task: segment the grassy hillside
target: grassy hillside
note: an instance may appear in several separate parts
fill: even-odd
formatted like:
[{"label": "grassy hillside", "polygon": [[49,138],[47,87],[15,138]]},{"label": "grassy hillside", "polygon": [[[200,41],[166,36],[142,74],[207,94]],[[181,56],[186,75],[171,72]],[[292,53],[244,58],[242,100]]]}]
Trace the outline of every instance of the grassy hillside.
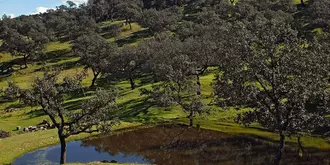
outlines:
[{"label": "grassy hillside", "polygon": [[[0,139],[0,164],[9,164],[17,157],[25,153],[39,148],[58,143],[56,130],[50,130],[32,133],[20,134],[15,130],[16,126],[26,127],[38,124],[44,119],[49,119],[38,107],[28,107],[18,102],[6,102],[2,101],[0,104],[0,130],[4,130],[11,133],[13,136],[5,139]],[[137,79],[137,88],[133,90],[130,89],[130,83],[126,80],[111,80],[99,79],[96,86],[107,88],[112,85],[117,86],[121,92],[117,102],[119,105],[123,124],[117,127],[116,129],[135,126],[144,123],[151,124],[161,122],[187,123],[186,115],[181,111],[179,107],[172,107],[168,108],[153,106],[151,103],[147,102],[145,97],[140,95],[139,89],[151,87],[150,77],[146,76],[142,76]],[[66,42],[55,42],[48,44],[45,48],[46,62],[33,61],[27,69],[20,69],[18,65],[13,66],[15,70],[12,75],[0,77],[0,88],[6,88],[8,81],[13,81],[23,88],[29,88],[33,81],[38,76],[42,76],[43,69],[48,68],[62,68],[60,77],[70,76],[80,72],[84,69],[79,63],[79,57],[77,57],[71,52],[70,41]],[[224,132],[231,134],[242,134],[255,137],[259,137],[273,142],[279,139],[278,135],[264,130],[257,125],[252,125],[248,128],[236,124],[232,121],[238,112],[235,108],[226,110],[213,107],[214,111],[211,117],[197,119],[197,123],[201,123],[201,127]],[[137,44],[145,38],[150,37],[146,29],[132,23],[133,30],[129,30],[129,26],[122,27],[120,35],[114,38],[106,38],[110,42],[115,42],[120,46],[127,44]],[[211,102],[212,88],[211,84],[214,77],[214,70],[210,69],[201,78],[203,99],[205,103]],[[330,149],[330,145],[326,139],[315,137],[304,137],[302,140],[304,146],[322,149]],[[79,110],[81,102],[87,98],[85,95],[80,97],[72,98],[65,101],[65,107],[71,110]],[[0,62],[12,62],[21,60],[20,58],[10,56],[8,53],[2,52]],[[86,87],[87,93],[93,93],[95,88],[87,89],[91,83],[92,74],[89,70],[89,76],[83,81],[83,85]],[[114,22],[103,22],[100,27],[104,27],[116,23],[121,25],[124,21],[116,21]],[[80,139],[89,136],[88,133],[73,137],[67,140]],[[3,113],[4,110],[9,108],[18,108],[19,111],[8,113]],[[296,143],[296,138],[293,137],[287,140],[292,143]],[[300,3],[300,0],[295,0],[296,5]],[[100,34],[106,36],[106,31]]]}]

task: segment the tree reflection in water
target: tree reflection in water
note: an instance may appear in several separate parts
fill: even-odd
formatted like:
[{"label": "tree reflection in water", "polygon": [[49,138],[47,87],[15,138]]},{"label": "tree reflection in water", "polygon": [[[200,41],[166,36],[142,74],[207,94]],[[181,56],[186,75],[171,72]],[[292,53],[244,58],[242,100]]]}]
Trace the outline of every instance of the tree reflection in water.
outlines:
[{"label": "tree reflection in water", "polygon": [[[92,140],[86,140],[82,142],[82,146],[95,146],[99,152],[107,152],[111,155],[115,155],[119,153],[124,153],[128,155],[136,154],[140,155],[158,165],[244,165],[257,165],[272,164],[273,159],[277,150],[277,145],[272,145],[272,143],[264,140],[248,138],[243,136],[235,136],[215,131],[194,128],[190,128],[180,125],[162,125],[150,128],[144,128],[119,134]],[[295,164],[299,165],[312,164],[319,165],[324,164],[328,164],[329,160],[328,156],[328,151],[322,151],[314,149],[307,149],[309,153],[309,157],[300,158],[297,150],[287,148],[281,164]]]}]

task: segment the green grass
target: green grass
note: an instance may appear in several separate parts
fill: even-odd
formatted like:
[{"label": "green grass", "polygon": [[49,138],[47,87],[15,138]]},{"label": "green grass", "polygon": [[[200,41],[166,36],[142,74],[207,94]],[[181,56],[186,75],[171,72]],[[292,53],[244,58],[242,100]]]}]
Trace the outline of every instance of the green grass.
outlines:
[{"label": "green grass", "polygon": [[0,52],[0,58],[1,56],[0,61],[1,62],[7,62],[15,59],[18,57],[14,57],[12,56],[8,53],[4,52]]}]

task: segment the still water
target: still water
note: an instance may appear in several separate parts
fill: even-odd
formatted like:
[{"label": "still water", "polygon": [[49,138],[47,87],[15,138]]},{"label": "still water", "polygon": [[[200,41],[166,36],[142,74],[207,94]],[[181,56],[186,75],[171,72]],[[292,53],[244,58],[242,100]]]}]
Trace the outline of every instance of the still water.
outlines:
[{"label": "still water", "polygon": [[[69,142],[67,148],[67,163],[78,162],[87,162],[107,160],[109,161],[114,160],[120,163],[155,164],[162,165],[258,165],[271,164],[276,152],[277,146],[263,140],[257,140],[240,136],[235,136],[215,131],[193,128],[187,128],[186,126],[174,125],[163,125],[150,128],[144,128],[104,137],[100,137],[95,139]],[[287,149],[282,160],[282,164],[299,165],[327,165],[330,161],[330,151],[322,151],[314,149],[304,149],[308,151],[302,159],[299,155],[299,152],[295,149]],[[37,165],[58,164],[60,153],[60,146],[56,145],[25,154],[14,161],[12,165]]]}]

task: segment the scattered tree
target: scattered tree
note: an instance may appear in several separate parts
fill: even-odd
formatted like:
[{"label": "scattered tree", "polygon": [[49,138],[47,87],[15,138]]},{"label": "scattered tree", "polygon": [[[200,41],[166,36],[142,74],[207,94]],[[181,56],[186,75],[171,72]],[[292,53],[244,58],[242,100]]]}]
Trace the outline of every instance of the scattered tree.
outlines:
[{"label": "scattered tree", "polygon": [[29,59],[37,54],[42,50],[43,46],[43,44],[36,42],[23,36],[13,29],[6,28],[6,31],[2,37],[2,40],[3,42],[1,46],[2,48],[3,49],[7,51],[13,56],[23,56],[23,59],[25,68],[29,67],[28,66],[27,64]]},{"label": "scattered tree", "polygon": [[81,59],[80,60],[82,64],[86,66],[86,68],[91,68],[93,73],[93,77],[91,87],[95,85],[96,80],[100,74],[102,70],[107,64],[107,60],[109,56],[113,56],[117,53],[117,49],[115,45],[110,44],[103,38],[97,34],[93,33],[89,33],[91,34],[81,36],[76,40],[75,40],[73,44],[72,49],[75,54],[79,55]]},{"label": "scattered tree", "polygon": [[[179,41],[174,39],[165,39],[153,45],[156,52],[158,53],[149,61],[153,61],[152,68],[154,73],[156,77],[158,77],[161,83],[153,86],[152,90],[142,89],[142,94],[146,94],[152,97],[153,101],[159,105],[179,105],[182,109],[182,110],[188,114],[187,117],[189,120],[190,126],[193,126],[196,115],[200,115],[208,112],[206,107],[202,100],[201,96],[196,94],[196,87],[194,84],[194,77],[192,73],[194,73],[194,62],[192,62],[188,55],[184,54],[184,48],[183,44]],[[162,47],[159,49],[155,49],[155,47]]]},{"label": "scattered tree", "polygon": [[142,74],[142,68],[146,61],[148,60],[146,55],[142,53],[142,51],[140,47],[132,46],[124,46],[119,52],[118,56],[113,56],[112,62],[108,68],[114,68],[109,70],[111,71],[109,72],[116,74],[118,78],[119,77],[123,77],[128,78],[132,90],[135,89],[136,85],[134,80],[138,74]]},{"label": "scattered tree", "polygon": [[132,30],[132,26],[131,24],[133,19],[135,19],[139,17],[142,11],[142,2],[139,0],[122,0],[120,3],[115,6],[115,7],[120,15],[120,16],[126,20],[126,24],[128,24],[129,25],[131,30]]},{"label": "scattered tree", "polygon": [[184,43],[184,48],[185,52],[189,57],[193,65],[193,69],[191,73],[190,74],[196,77],[196,94],[201,97],[201,87],[200,76],[204,74],[210,66],[216,66],[215,58],[216,53],[218,53],[220,44],[215,43],[216,40],[212,40],[212,37],[208,35],[205,35],[201,37],[196,37],[188,38]]},{"label": "scattered tree", "polygon": [[64,84],[59,84],[57,80],[58,72],[51,72],[49,73],[45,73],[42,78],[36,78],[31,89],[21,89],[16,85],[10,86],[14,88],[7,91],[12,91],[11,95],[18,97],[20,101],[27,105],[34,106],[36,105],[41,106],[43,112],[48,115],[54,125],[57,129],[61,147],[61,155],[60,164],[66,164],[66,138],[82,133],[105,132],[110,131],[112,126],[118,123],[116,113],[115,100],[118,94],[116,89],[108,90],[98,89],[92,97],[82,103],[81,110],[74,111],[66,109],[64,105],[64,97],[69,94],[82,90],[81,81],[83,77],[81,74],[70,78],[64,78]]}]

